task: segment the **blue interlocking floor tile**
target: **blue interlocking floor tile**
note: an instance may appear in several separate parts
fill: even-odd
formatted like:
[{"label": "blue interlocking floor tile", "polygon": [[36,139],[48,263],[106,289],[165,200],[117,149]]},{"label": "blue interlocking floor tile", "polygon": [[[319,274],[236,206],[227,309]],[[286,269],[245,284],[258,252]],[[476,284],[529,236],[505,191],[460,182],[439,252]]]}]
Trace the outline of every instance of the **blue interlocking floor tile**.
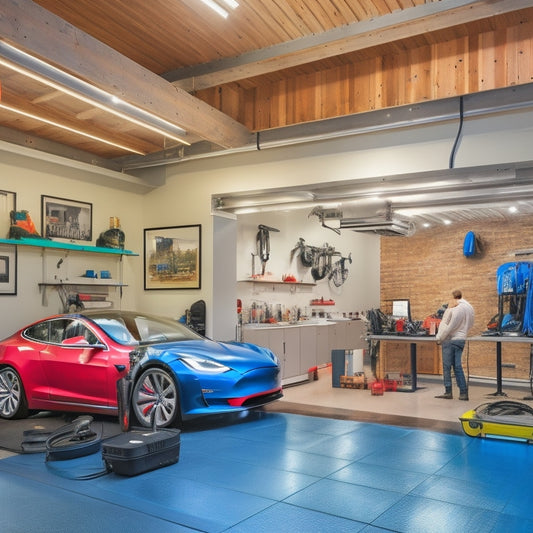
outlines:
[{"label": "blue interlocking floor tile", "polygon": [[323,479],[285,500],[285,502],[302,507],[366,523],[370,523],[403,497],[400,493],[345,483],[327,479]]},{"label": "blue interlocking floor tile", "polygon": [[280,500],[285,498],[315,482],[320,478],[294,472],[286,471],[264,466],[259,466],[233,461],[227,461],[212,457],[209,461],[201,460],[186,463],[182,462],[179,474],[180,478],[184,477],[208,485],[226,488],[274,500]]},{"label": "blue interlocking floor tile", "polygon": [[0,492],[2,496],[0,507],[0,532],[5,533],[69,533],[122,532],[156,531],[160,533],[192,533],[197,530],[136,509],[129,509],[105,500],[105,498],[90,498],[72,491],[66,491],[55,486],[47,485],[0,471]]},{"label": "blue interlocking floor tile", "polygon": [[449,462],[456,455],[456,451],[440,450],[434,450],[412,446],[401,446],[392,444],[382,448],[368,455],[361,460],[365,463],[379,465],[391,468],[397,468],[400,464],[402,469],[408,470],[421,473],[431,474],[436,472]]},{"label": "blue interlocking floor tile", "polygon": [[424,430],[413,429],[403,436],[399,442],[402,445],[413,446],[420,448],[435,450],[460,452],[471,444],[473,439],[467,438],[463,435],[453,434],[448,434]]},{"label": "blue interlocking floor tile", "polygon": [[260,512],[256,515],[229,529],[226,533],[309,533],[313,532],[320,533],[332,532],[339,533],[356,533],[363,530],[366,526],[362,523],[328,514],[281,503],[279,503]]},{"label": "blue interlocking floor tile", "polygon": [[324,440],[315,443],[306,449],[307,452],[352,461],[359,460],[375,451],[380,449],[386,446],[387,441],[374,436],[369,436],[359,431],[355,431],[338,437],[330,437]]},{"label": "blue interlocking floor tile", "polygon": [[462,480],[440,476],[432,476],[412,490],[412,494],[431,499],[452,503],[500,512],[504,510],[505,506],[511,495],[513,489],[508,485],[497,485],[493,483],[486,483],[473,480],[466,483]]},{"label": "blue interlocking floor tile", "polygon": [[350,483],[407,494],[428,478],[427,474],[400,469],[401,465],[396,468],[391,468],[378,465],[367,464],[361,461],[355,462],[336,472],[330,475],[328,478]]},{"label": "blue interlocking floor tile", "polygon": [[[350,464],[350,461],[331,457],[293,450],[267,443],[257,443],[252,446],[236,447],[217,452],[217,458],[227,461],[237,461],[248,464],[314,476],[324,477]],[[183,455],[182,465],[187,464],[194,471],[197,465],[205,462],[205,454],[190,451]],[[190,463],[185,463],[185,459],[190,459]]]},{"label": "blue interlocking floor tile", "polygon": [[497,519],[491,532],[492,533],[531,533],[533,530],[533,519],[529,518],[522,518],[517,516],[502,514],[500,514]]},{"label": "blue interlocking floor tile", "polygon": [[372,522],[372,525],[399,533],[490,533],[499,516],[497,512],[453,504],[415,496],[406,496]]},{"label": "blue interlocking floor tile", "polygon": [[[531,480],[532,476],[532,464],[530,463],[527,465],[522,465],[523,470],[528,470],[528,481],[519,482],[515,482],[512,476],[508,479],[507,483],[511,485],[511,494],[503,510],[503,514],[510,515],[520,518],[527,519],[529,521],[533,520],[533,484]],[[533,533],[533,527],[529,530]]]}]

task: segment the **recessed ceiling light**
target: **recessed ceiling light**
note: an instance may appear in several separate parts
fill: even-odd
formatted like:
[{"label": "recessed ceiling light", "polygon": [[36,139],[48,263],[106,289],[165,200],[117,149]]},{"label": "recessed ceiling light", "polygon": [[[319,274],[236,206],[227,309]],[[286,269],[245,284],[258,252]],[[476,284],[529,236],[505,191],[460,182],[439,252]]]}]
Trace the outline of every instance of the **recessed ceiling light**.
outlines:
[{"label": "recessed ceiling light", "polygon": [[[228,11],[221,6],[220,4],[213,0],[201,0],[202,2],[224,18],[227,18],[229,15]],[[229,8],[234,9],[240,5],[234,0],[219,0]]]},{"label": "recessed ceiling light", "polygon": [[233,0],[222,0],[226,5],[232,9],[235,9],[240,6],[239,5],[237,1]]}]

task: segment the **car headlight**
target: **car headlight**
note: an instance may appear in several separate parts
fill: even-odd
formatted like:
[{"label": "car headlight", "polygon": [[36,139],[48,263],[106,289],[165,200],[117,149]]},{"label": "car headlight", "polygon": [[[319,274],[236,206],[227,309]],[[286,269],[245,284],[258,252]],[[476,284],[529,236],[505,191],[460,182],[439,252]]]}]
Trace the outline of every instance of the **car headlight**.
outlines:
[{"label": "car headlight", "polygon": [[232,369],[222,364],[212,360],[201,359],[194,357],[185,356],[181,356],[180,359],[183,363],[193,370],[205,373],[209,373],[214,374],[227,372]]}]

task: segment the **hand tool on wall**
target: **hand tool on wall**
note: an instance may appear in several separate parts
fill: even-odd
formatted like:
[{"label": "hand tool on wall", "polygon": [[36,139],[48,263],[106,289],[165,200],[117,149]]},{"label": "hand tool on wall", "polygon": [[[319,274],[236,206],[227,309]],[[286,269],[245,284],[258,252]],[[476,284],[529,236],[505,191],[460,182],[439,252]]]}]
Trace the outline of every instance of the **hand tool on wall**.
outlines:
[{"label": "hand tool on wall", "polygon": [[266,264],[269,259],[270,255],[270,232],[279,232],[279,229],[260,224],[258,227],[258,232],[256,236],[256,240],[257,254],[260,258],[262,267],[261,271],[261,275],[264,275],[265,273]]}]

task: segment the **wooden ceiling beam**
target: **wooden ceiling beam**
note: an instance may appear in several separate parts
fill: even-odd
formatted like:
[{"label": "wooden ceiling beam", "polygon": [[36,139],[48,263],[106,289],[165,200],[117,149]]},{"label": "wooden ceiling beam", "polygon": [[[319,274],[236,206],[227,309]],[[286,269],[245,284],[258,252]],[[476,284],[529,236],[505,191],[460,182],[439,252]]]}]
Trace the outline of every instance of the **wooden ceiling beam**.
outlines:
[{"label": "wooden ceiling beam", "polygon": [[331,30],[230,58],[226,58],[211,62],[178,69],[167,73],[162,76],[178,87],[190,92],[216,86],[297,66],[403,39],[432,32],[533,6],[533,0],[443,0],[396,11],[387,15],[335,28]]},{"label": "wooden ceiling beam", "polygon": [[234,148],[250,143],[251,132],[244,126],[218,110],[208,105],[124,56],[29,0],[0,0],[0,39],[73,75],[131,104],[181,127],[188,132],[225,148]]}]

